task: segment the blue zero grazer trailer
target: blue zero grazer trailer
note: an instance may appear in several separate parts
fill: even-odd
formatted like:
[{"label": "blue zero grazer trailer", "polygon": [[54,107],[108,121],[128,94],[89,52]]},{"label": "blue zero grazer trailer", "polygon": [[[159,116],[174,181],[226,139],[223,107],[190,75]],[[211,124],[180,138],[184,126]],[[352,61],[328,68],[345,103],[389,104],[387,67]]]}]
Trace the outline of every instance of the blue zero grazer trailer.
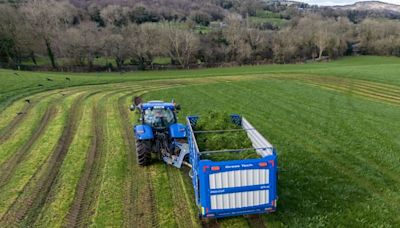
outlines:
[{"label": "blue zero grazer trailer", "polygon": [[[277,158],[275,149],[245,118],[238,115],[231,115],[232,122],[242,127],[233,131],[244,130],[252,143],[252,148],[232,149],[228,148],[220,151],[199,151],[196,140],[196,133],[200,133],[193,130],[200,116],[187,116],[186,125],[177,123],[176,112],[180,107],[173,102],[153,101],[142,103],[140,98],[135,97],[131,110],[139,109],[141,114],[140,119],[141,123],[133,128],[136,140],[136,151],[138,164],[143,166],[149,164],[151,159],[151,153],[156,153],[166,163],[179,168],[184,164],[191,167],[190,175],[192,179],[195,194],[195,198],[199,211],[199,218],[219,218],[224,217],[275,212],[277,204]],[[205,160],[202,155],[225,152],[238,153],[253,150],[260,158],[220,161]],[[216,129],[211,131],[201,131],[202,134],[210,132],[224,132],[233,130]]]},{"label": "blue zero grazer trailer", "polygon": [[[192,182],[194,187],[196,202],[200,212],[199,216],[204,218],[218,218],[222,217],[275,212],[277,203],[277,159],[276,152],[272,145],[244,118],[238,115],[231,115],[232,121],[241,126],[246,132],[253,145],[254,152],[261,157],[257,159],[250,159],[223,161],[202,160],[202,154],[226,152],[237,153],[251,148],[246,148],[235,150],[207,151],[199,151],[196,140],[194,128],[199,117],[195,116],[191,116],[187,117],[188,142],[189,145]],[[222,132],[225,130],[216,130]]]}]

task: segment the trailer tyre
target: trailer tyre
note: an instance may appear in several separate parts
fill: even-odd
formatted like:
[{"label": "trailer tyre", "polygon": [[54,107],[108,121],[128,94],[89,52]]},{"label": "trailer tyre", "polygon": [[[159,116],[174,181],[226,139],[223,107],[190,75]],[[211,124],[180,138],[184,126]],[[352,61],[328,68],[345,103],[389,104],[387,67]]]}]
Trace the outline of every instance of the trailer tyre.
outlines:
[{"label": "trailer tyre", "polygon": [[136,149],[137,159],[138,165],[143,166],[149,165],[151,158],[151,142],[149,141],[136,140]]}]

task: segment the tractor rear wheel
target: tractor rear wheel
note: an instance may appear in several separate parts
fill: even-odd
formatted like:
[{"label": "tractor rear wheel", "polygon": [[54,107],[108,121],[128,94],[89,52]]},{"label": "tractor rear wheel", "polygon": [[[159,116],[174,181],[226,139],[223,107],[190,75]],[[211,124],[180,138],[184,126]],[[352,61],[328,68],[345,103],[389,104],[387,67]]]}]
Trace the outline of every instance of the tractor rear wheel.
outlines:
[{"label": "tractor rear wheel", "polygon": [[136,140],[136,147],[137,161],[140,166],[145,166],[149,164],[151,159],[151,143],[150,141]]}]

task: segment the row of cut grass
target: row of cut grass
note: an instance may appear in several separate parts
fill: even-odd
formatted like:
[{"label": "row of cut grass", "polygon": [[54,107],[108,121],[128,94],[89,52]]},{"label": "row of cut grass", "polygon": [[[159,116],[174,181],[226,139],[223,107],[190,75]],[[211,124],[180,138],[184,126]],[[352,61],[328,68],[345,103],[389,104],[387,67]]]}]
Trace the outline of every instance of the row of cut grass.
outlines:
[{"label": "row of cut grass", "polygon": [[115,96],[120,94],[116,94],[106,100],[105,111],[105,138],[104,147],[106,155],[105,164],[103,171],[103,177],[101,182],[100,191],[95,213],[92,220],[93,222],[92,226],[98,226],[102,227],[107,226],[121,227],[123,223],[124,195],[124,185],[126,166],[125,151],[123,137],[120,130],[115,130],[123,127],[119,121],[117,96]]},{"label": "row of cut grass", "polygon": [[[64,218],[67,214],[75,195],[76,186],[78,183],[87,158],[87,152],[91,143],[90,142],[93,137],[94,132],[93,123],[93,105],[102,104],[104,100],[108,95],[116,93],[114,88],[103,88],[103,92],[90,97],[82,104],[84,109],[82,118],[81,120],[76,134],[60,170],[60,176],[57,180],[57,185],[52,189],[53,193],[52,201],[45,205],[38,220],[36,225],[49,227],[61,226],[63,221],[59,218]],[[127,90],[123,86],[120,90]],[[96,87],[91,88],[95,89]]]},{"label": "row of cut grass", "polygon": [[82,117],[79,123],[76,133],[60,170],[60,174],[57,180],[57,184],[52,188],[53,195],[52,200],[44,205],[38,218],[35,224],[36,226],[45,227],[59,227],[62,225],[63,219],[66,215],[74,197],[76,187],[85,164],[86,154],[89,148],[91,139],[93,136],[92,128],[93,106],[98,100],[99,94],[98,96],[89,98],[83,103],[82,112]]},{"label": "row of cut grass", "polygon": [[[54,92],[48,92],[50,93],[39,94],[36,96],[38,99],[37,103],[33,104],[32,108],[28,113],[24,114],[25,116],[19,124],[8,140],[0,144],[0,165],[12,155],[22,144],[27,142],[29,139],[35,132],[45,111],[48,107],[54,103],[66,98]],[[3,112],[10,114],[10,111],[13,111],[14,105]],[[65,95],[69,95],[75,91],[65,92]],[[18,102],[21,103],[22,101]]]},{"label": "row of cut grass", "polygon": [[34,175],[38,173],[42,166],[48,158],[52,150],[56,145],[57,139],[61,136],[62,130],[66,123],[67,115],[67,111],[78,94],[76,94],[67,98],[65,102],[57,104],[57,112],[54,117],[50,122],[48,127],[45,132],[34,145],[24,161],[19,164],[9,182],[1,188],[0,203],[0,216],[1,218],[18,196],[19,197],[25,187]]},{"label": "row of cut grass", "polygon": [[173,198],[165,165],[160,162],[158,164],[154,163],[148,168],[151,175],[152,182],[154,187],[154,196],[156,204],[158,226],[163,227],[177,227],[180,222],[176,220],[173,208],[174,208],[175,202]]},{"label": "row of cut grass", "polygon": [[24,143],[29,140],[30,136],[35,132],[40,122],[43,113],[45,113],[51,99],[50,97],[44,101],[38,104],[32,109],[32,113],[28,116],[26,116],[22,122],[20,127],[6,141],[0,144],[0,165],[13,155],[13,153],[17,151],[20,146]]}]

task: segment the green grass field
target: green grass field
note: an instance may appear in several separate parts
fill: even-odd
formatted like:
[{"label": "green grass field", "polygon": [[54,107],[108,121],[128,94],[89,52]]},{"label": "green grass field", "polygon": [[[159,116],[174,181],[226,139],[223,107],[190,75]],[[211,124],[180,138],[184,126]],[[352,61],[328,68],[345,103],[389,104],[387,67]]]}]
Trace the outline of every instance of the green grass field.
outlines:
[{"label": "green grass field", "polygon": [[261,26],[264,24],[268,23],[272,25],[277,27],[281,27],[287,24],[288,20],[283,19],[279,13],[275,13],[267,10],[257,10],[256,15],[249,18],[251,23],[255,25]]},{"label": "green grass field", "polygon": [[[40,227],[78,226],[138,227],[199,227],[193,192],[187,169],[178,170],[156,161],[148,168],[137,167],[131,125],[138,118],[127,110],[132,96],[143,95],[144,99],[175,99],[183,106],[178,119],[183,122],[185,115],[204,114],[215,109],[244,115],[258,130],[276,146],[279,158],[278,211],[270,215],[263,215],[256,220],[242,217],[217,220],[216,227],[253,227],[263,225],[270,227],[400,227],[400,166],[400,58],[367,56],[369,57],[350,57],[327,63],[291,65],[267,65],[189,70],[120,73],[88,73],[84,74],[25,72],[0,70],[0,226],[5,227],[34,225]],[[30,99],[29,105],[24,99]]]}]

